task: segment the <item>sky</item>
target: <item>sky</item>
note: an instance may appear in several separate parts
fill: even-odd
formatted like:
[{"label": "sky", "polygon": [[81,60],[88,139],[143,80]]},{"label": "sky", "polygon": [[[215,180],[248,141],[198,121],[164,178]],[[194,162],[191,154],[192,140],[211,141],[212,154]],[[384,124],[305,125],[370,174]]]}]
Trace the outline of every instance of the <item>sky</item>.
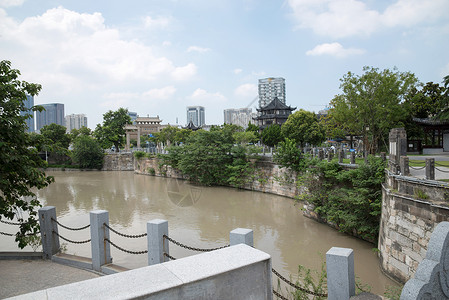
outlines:
[{"label": "sky", "polygon": [[65,114],[85,114],[88,119],[88,126],[93,129],[102,121],[105,112],[123,107],[142,116],[159,116],[163,124],[186,125],[186,106],[205,106],[206,124],[223,124],[223,109],[247,107],[257,95],[258,78],[283,77],[286,83],[286,103],[291,106],[316,112],[324,108],[339,92],[340,79],[348,72],[361,75],[364,66],[414,73],[421,82],[441,83],[444,76],[449,75],[449,0],[180,0],[79,0],[75,1],[49,0],[0,0],[0,60],[10,60],[13,68],[21,71],[21,80],[42,84],[42,89],[34,104],[61,103],[65,104]]}]

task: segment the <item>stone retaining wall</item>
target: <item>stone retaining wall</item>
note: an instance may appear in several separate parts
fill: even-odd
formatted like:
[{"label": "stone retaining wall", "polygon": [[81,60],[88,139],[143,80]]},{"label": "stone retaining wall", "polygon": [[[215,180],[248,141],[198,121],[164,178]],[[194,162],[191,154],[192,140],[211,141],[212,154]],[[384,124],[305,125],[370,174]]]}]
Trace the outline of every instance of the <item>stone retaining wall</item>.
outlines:
[{"label": "stone retaining wall", "polygon": [[449,185],[442,182],[414,179],[416,178],[394,175],[387,170],[387,180],[382,189],[382,212],[379,236],[379,243],[381,266],[388,275],[401,282],[405,282],[414,275],[420,262],[424,259],[431,234],[438,223],[449,219]]},{"label": "stone retaining wall", "polygon": [[118,154],[109,154],[105,155],[104,160],[104,162],[102,170],[105,171],[134,171],[134,156],[130,153],[122,153]]}]

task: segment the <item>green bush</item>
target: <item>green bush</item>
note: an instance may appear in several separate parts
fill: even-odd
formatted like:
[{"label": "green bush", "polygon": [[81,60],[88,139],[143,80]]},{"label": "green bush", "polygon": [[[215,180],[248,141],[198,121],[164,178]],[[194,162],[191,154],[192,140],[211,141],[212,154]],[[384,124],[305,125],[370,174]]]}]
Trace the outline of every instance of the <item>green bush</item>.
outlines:
[{"label": "green bush", "polygon": [[133,154],[136,159],[140,159],[146,156],[146,153],[142,151],[137,151],[133,152]]},{"label": "green bush", "polygon": [[90,136],[80,136],[75,139],[73,146],[72,157],[74,162],[79,165],[80,168],[97,169],[102,169],[103,163],[104,153],[99,144],[95,139]]}]

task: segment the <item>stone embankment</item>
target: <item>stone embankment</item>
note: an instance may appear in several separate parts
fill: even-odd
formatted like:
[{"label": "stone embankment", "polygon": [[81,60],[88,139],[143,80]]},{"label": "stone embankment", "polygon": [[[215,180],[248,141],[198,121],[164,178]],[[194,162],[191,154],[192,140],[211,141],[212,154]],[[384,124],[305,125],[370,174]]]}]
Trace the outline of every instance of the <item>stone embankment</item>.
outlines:
[{"label": "stone embankment", "polygon": [[134,158],[132,154],[133,153],[121,153],[119,154],[111,154],[105,155],[104,160],[104,162],[102,170],[105,171],[134,171]]}]

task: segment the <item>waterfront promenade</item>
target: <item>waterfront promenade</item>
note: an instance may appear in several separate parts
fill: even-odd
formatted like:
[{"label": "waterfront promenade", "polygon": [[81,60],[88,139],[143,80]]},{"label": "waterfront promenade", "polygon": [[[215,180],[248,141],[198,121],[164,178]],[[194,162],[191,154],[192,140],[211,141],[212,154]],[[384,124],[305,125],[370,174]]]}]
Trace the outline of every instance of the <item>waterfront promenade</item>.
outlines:
[{"label": "waterfront promenade", "polygon": [[36,259],[38,260],[0,260],[0,299],[11,297],[36,291],[49,288],[99,277],[101,275],[94,272],[60,264],[47,260]]}]

